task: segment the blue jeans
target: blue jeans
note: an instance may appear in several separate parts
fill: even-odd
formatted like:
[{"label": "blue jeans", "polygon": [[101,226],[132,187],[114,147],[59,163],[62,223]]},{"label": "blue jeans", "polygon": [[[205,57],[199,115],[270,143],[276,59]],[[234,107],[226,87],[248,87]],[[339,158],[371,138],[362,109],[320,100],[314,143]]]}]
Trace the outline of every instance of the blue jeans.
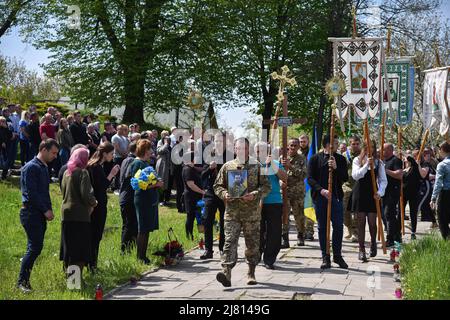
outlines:
[{"label": "blue jeans", "polygon": [[45,217],[41,214],[28,209],[22,208],[20,211],[20,219],[21,223],[24,228],[27,235],[27,250],[23,258],[20,271],[18,282],[20,283],[25,282],[29,282],[31,271],[33,267],[35,261],[42,251],[45,233],[47,224]]},{"label": "blue jeans", "polygon": [[59,151],[60,161],[60,166],[64,166],[68,161],[70,157],[70,150],[63,148],[62,147]]},{"label": "blue jeans", "polygon": [[[332,202],[331,218],[332,230],[332,250],[334,256],[341,256],[343,233],[343,201],[338,199],[333,195]],[[326,257],[326,233],[327,211],[328,200],[323,197],[324,196],[319,195],[314,204],[316,215],[318,222],[318,226],[320,247],[322,252],[322,257]]]}]

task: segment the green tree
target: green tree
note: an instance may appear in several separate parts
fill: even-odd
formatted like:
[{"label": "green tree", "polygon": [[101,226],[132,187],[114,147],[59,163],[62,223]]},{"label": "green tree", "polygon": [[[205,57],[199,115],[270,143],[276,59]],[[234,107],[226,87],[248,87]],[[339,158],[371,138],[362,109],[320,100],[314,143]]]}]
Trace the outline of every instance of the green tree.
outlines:
[{"label": "green tree", "polygon": [[26,16],[25,11],[29,9],[32,5],[36,5],[38,1],[28,0],[7,0],[5,1],[0,1],[0,38],[10,30],[10,28],[20,23]]},{"label": "green tree", "polygon": [[[50,50],[53,60],[45,69],[51,74],[64,76],[68,87],[68,92],[75,102],[84,102],[87,106],[98,109],[105,109],[125,105],[123,120],[127,122],[144,122],[144,107],[152,110],[166,106],[174,99],[167,89],[169,84],[185,82],[178,77],[176,59],[166,63],[167,57],[172,57],[183,51],[187,43],[198,33],[202,32],[201,1],[189,0],[172,1],[168,0],[146,1],[128,0],[121,1],[105,0],[83,1],[47,0],[47,8],[34,12],[28,26],[28,38],[39,47]],[[80,10],[80,28],[66,23],[77,13],[67,12],[69,6],[77,5]],[[159,102],[153,105],[152,100]]]},{"label": "green tree", "polygon": [[9,102],[14,103],[22,103],[32,102],[36,100],[58,100],[62,94],[63,83],[61,79],[43,76],[45,77],[40,76],[34,71],[27,70],[23,60],[19,60],[15,58],[7,58],[0,55],[0,96],[4,98]]}]

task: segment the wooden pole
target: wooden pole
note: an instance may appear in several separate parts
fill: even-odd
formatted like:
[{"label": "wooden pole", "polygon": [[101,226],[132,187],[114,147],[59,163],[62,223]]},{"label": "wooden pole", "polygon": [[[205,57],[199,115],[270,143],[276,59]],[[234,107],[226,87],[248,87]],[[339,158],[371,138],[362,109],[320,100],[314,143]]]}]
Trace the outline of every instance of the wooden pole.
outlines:
[{"label": "wooden pole", "polygon": [[[377,195],[378,190],[377,186],[376,181],[373,162],[370,160],[373,160],[370,139],[368,123],[368,119],[366,118],[364,125],[365,130],[364,130],[367,148],[367,155],[370,166],[370,171],[373,190],[373,196]],[[385,240],[384,237],[383,227],[381,213],[380,201],[374,199],[376,207],[377,213],[378,226],[379,234],[381,234],[381,240],[383,252],[385,254],[387,253]]]},{"label": "wooden pole", "polygon": [[391,46],[391,27],[389,24],[387,34],[387,39],[386,56],[388,57],[390,56]]},{"label": "wooden pole", "polygon": [[427,141],[430,131],[430,129],[427,129],[425,133],[425,135],[422,141],[422,143],[418,154],[416,160],[419,161],[420,161],[420,159],[423,153],[423,151],[425,147],[425,145]]},{"label": "wooden pole", "polygon": [[357,32],[356,15],[356,8],[354,5],[352,8],[353,27],[352,33],[352,37],[354,40],[357,36]]},{"label": "wooden pole", "polygon": [[384,163],[384,152],[385,134],[385,130],[386,114],[387,113],[383,112],[381,128],[381,133],[380,150],[380,158]]},{"label": "wooden pole", "polygon": [[[385,128],[386,116],[386,112],[383,112],[381,127],[381,132],[380,151],[380,160],[384,162],[384,152],[385,134]],[[381,241],[381,235],[379,227],[378,230],[378,241]]]},{"label": "wooden pole", "polygon": [[[283,205],[282,214],[282,224],[287,225],[289,222],[289,211],[287,197],[287,186],[286,188],[282,188]],[[287,126],[283,126],[282,131],[282,155],[283,159],[287,160]],[[287,106],[287,94],[285,91],[284,95],[283,106],[283,116],[287,117],[288,113]]]},{"label": "wooden pole", "polygon": [[[331,166],[329,166],[328,187],[328,191],[330,194],[330,198],[328,199],[327,214],[326,237],[326,254],[330,256],[330,241],[331,215],[332,205],[333,183],[333,170]],[[332,106],[331,118],[330,137],[330,149],[329,153],[330,159],[333,155],[334,138],[335,128],[335,110],[336,106],[334,103]]]},{"label": "wooden pole", "polygon": [[[404,224],[405,218],[404,198],[403,189],[403,180],[400,180],[400,203],[399,203],[401,215],[401,229],[402,235],[405,235],[405,222]],[[402,130],[401,126],[398,126],[398,155],[403,164],[402,153]]]}]

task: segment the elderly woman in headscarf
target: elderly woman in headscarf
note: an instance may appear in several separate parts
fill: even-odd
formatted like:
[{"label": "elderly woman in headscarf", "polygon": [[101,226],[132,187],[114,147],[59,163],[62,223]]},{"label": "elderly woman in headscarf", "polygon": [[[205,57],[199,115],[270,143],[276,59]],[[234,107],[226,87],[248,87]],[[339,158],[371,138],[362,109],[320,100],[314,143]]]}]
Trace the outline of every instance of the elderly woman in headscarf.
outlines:
[{"label": "elderly woman in headscarf", "polygon": [[62,218],[61,237],[60,260],[64,262],[64,267],[66,268],[71,265],[77,265],[81,272],[83,268],[91,259],[91,229],[90,224],[92,211],[97,204],[91,183],[89,174],[86,169],[89,158],[89,151],[83,147],[74,151],[70,157],[67,165],[67,169],[63,176],[61,188],[63,197],[61,210]]}]

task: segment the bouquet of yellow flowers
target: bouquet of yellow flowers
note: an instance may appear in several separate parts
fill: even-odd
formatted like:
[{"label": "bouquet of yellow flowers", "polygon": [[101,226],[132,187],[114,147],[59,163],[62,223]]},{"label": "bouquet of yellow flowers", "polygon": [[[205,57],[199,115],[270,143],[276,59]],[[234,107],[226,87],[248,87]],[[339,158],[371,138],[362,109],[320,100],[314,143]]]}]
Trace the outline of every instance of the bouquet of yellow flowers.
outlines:
[{"label": "bouquet of yellow flowers", "polygon": [[154,185],[158,182],[158,178],[156,173],[153,167],[149,166],[141,170],[141,169],[137,171],[135,175],[131,180],[131,185],[134,191],[135,190],[147,190],[148,187]]}]

